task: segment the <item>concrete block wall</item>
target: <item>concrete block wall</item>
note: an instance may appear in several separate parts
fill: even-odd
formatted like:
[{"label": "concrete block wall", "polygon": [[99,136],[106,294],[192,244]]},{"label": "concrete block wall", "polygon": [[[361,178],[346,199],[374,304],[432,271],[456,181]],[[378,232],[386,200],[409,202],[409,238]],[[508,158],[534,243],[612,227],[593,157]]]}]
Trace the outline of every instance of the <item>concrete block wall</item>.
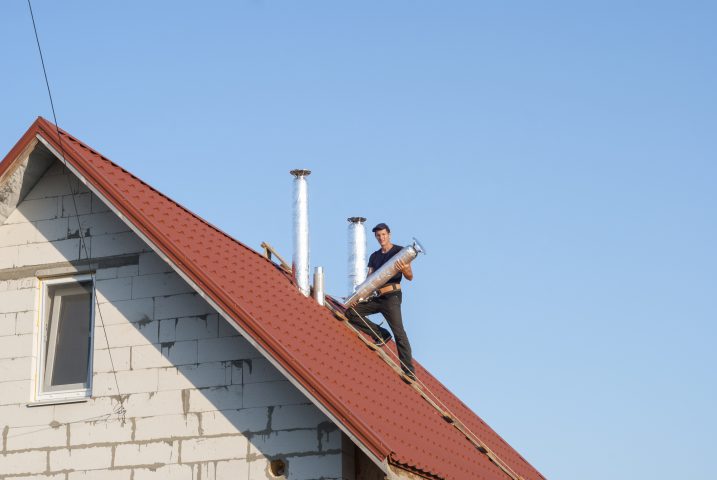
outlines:
[{"label": "concrete block wall", "polygon": [[[287,464],[287,479],[353,479],[354,448],[333,424],[294,387],[96,197],[75,180],[72,186],[80,191],[73,202],[64,168],[55,164],[0,227],[0,480],[35,479],[182,479],[203,480],[276,478],[269,472],[269,460],[281,459]],[[88,256],[97,268],[92,399],[79,403],[31,406],[35,386],[40,284],[35,269],[51,271]],[[86,236],[87,254],[80,243],[79,232]]]}]

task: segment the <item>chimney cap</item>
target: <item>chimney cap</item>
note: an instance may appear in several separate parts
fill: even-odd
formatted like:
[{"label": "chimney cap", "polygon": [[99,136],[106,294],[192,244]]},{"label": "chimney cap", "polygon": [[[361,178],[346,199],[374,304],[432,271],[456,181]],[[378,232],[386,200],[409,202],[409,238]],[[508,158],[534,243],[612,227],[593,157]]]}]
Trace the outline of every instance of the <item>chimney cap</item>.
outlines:
[{"label": "chimney cap", "polygon": [[364,217],[350,217],[346,220],[351,223],[362,223],[366,221],[366,218]]},{"label": "chimney cap", "polygon": [[311,174],[311,171],[307,169],[295,169],[290,171],[290,174],[295,176],[296,177],[307,176]]}]

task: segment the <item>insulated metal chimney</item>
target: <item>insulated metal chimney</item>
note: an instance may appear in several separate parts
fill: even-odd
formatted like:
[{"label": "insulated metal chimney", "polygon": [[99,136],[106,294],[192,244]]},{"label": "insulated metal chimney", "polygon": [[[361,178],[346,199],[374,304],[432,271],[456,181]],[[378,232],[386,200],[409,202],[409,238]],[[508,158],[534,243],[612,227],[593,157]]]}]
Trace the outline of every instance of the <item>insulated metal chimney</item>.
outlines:
[{"label": "insulated metal chimney", "polygon": [[367,271],[366,244],[366,233],[364,223],[367,219],[363,217],[351,217],[347,219],[349,223],[348,230],[348,263],[349,279],[348,296],[352,295],[360,284],[366,279]]},{"label": "insulated metal chimney", "polygon": [[310,296],[309,271],[309,235],[308,212],[308,189],[306,177],[311,173],[310,170],[296,169],[289,172],[294,176],[293,201],[293,245],[292,268],[294,279],[298,288],[304,296]]}]

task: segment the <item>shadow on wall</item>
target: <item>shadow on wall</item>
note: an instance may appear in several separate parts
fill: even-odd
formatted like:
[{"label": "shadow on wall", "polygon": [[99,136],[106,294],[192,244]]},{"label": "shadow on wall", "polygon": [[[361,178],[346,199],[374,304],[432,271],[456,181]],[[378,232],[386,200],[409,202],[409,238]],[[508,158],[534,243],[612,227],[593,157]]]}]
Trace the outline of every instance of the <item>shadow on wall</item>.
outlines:
[{"label": "shadow on wall", "polygon": [[[4,454],[41,452],[47,457],[39,473],[111,470],[133,474],[134,478],[190,478],[194,479],[257,478],[354,478],[358,464],[363,472],[358,478],[384,478],[381,472],[309,401],[132,232],[102,202],[78,183],[72,184],[81,192],[70,196],[65,169],[56,162],[0,228],[0,242],[11,243],[1,266],[7,277],[34,278],[38,269],[58,272],[70,262],[81,271],[91,268],[96,274],[96,292],[92,397],[84,403],[45,405],[27,409],[26,402],[12,406],[18,414],[1,418]],[[28,388],[35,373],[35,358],[25,381]],[[37,281],[20,283],[26,288],[37,288]],[[38,326],[31,330],[36,339]]]}]

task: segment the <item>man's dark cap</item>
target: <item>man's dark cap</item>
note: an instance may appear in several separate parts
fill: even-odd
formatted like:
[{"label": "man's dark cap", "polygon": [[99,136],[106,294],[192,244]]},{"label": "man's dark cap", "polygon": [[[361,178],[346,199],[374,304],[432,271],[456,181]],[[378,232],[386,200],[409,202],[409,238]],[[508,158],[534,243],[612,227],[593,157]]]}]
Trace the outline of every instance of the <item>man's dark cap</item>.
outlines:
[{"label": "man's dark cap", "polygon": [[374,233],[380,230],[385,230],[389,233],[390,233],[390,229],[387,224],[383,223],[379,223],[372,229],[372,233],[373,231]]}]

